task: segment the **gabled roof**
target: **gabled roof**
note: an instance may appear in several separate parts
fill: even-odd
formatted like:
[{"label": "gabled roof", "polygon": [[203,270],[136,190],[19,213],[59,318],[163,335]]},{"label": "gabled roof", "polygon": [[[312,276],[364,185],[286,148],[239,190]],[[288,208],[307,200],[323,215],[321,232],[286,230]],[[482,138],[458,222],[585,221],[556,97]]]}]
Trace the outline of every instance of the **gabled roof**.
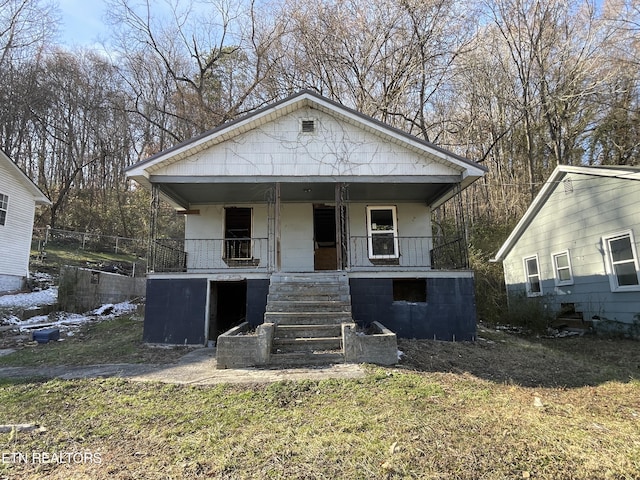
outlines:
[{"label": "gabled roof", "polygon": [[628,166],[577,166],[559,165],[554,170],[542,189],[539,192],[523,216],[498,251],[495,257],[490,261],[503,261],[532,222],[545,204],[558,185],[564,178],[569,173],[586,175],[598,177],[610,177],[631,180],[640,180],[640,167]]},{"label": "gabled roof", "polygon": [[0,162],[3,162],[8,168],[14,172],[17,179],[31,194],[34,198],[36,204],[45,205],[50,205],[51,201],[46,196],[40,189],[2,150],[0,150]]},{"label": "gabled roof", "polygon": [[387,138],[408,148],[419,151],[435,161],[442,162],[460,171],[463,179],[462,186],[465,187],[488,171],[486,167],[462,157],[347,107],[309,90],[304,90],[296,94],[208,131],[200,135],[154,155],[127,168],[127,175],[142,184],[148,183],[148,178],[155,170],[188,157],[217,144],[228,140],[282,116],[304,107],[311,107],[330,114],[350,123]]}]

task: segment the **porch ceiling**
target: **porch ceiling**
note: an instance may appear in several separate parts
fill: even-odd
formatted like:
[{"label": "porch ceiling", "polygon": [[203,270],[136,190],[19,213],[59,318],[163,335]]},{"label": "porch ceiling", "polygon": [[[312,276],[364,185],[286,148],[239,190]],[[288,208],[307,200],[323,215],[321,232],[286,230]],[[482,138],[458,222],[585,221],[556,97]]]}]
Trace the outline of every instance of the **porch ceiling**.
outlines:
[{"label": "porch ceiling", "polygon": [[[160,184],[160,190],[168,199],[184,208],[188,208],[192,205],[223,203],[259,203],[267,201],[274,196],[275,186],[273,182],[267,183],[166,183]],[[367,183],[348,183],[347,201],[388,202],[418,202],[432,204],[455,187],[456,183],[389,183],[369,182]],[[288,202],[335,202],[335,183],[298,182],[296,183],[281,183],[280,189],[281,201]]]}]

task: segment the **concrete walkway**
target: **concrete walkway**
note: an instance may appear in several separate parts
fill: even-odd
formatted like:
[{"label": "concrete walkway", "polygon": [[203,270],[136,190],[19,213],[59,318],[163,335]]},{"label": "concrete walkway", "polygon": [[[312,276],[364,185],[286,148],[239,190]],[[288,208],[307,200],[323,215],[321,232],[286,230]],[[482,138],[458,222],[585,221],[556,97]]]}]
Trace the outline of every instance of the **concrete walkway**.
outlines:
[{"label": "concrete walkway", "polygon": [[358,364],[337,364],[326,366],[279,369],[259,368],[229,369],[216,370],[215,348],[201,348],[188,353],[175,363],[163,365],[151,364],[110,364],[86,366],[24,367],[0,367],[0,378],[20,378],[37,377],[71,379],[115,377],[138,381],[196,385],[209,385],[223,383],[245,384],[262,383],[269,383],[286,380],[290,381],[352,378],[360,378],[365,376],[365,370]]}]

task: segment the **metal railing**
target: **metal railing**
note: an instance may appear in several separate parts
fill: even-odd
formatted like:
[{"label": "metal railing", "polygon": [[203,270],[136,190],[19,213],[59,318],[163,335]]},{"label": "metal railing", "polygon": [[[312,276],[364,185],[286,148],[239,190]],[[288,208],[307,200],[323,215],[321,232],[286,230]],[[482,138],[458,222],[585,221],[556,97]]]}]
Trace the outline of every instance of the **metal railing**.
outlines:
[{"label": "metal railing", "polygon": [[[271,271],[273,254],[271,244],[267,238],[235,238],[231,239],[159,239],[154,242],[152,256],[152,270],[156,272],[196,272],[225,270],[233,268],[257,269]],[[397,267],[403,269],[468,269],[467,251],[464,240],[460,238],[445,242],[441,238],[427,237],[398,237],[381,239],[374,237],[362,236],[353,236],[349,238],[348,249],[348,269],[359,270],[376,269]]]},{"label": "metal railing", "polygon": [[447,241],[439,237],[399,237],[378,239],[374,236],[352,236],[349,241],[349,268],[355,269],[376,267],[395,266],[409,269],[413,268],[444,269],[451,270],[468,268],[468,261],[467,248],[463,238],[457,238],[453,240]]},{"label": "metal railing", "polygon": [[431,263],[433,269],[445,270],[468,269],[469,265],[468,249],[467,244],[464,238],[457,238],[447,241],[439,241],[433,248],[431,254]]},{"label": "metal railing", "polygon": [[213,271],[233,268],[270,269],[269,243],[267,238],[234,238],[232,239],[159,239],[154,242],[152,255],[153,259],[153,272],[182,272]]},{"label": "metal railing", "polygon": [[349,243],[349,268],[362,268],[388,266],[431,268],[431,252],[433,241],[432,237],[398,237],[386,239],[377,242],[377,236],[351,236]]}]

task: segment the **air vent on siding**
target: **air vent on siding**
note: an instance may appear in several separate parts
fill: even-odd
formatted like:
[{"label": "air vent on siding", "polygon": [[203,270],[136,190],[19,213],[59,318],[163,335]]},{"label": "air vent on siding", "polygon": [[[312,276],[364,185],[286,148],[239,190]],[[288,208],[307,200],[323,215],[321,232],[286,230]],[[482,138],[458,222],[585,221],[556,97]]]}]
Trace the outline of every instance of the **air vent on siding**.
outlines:
[{"label": "air vent on siding", "polygon": [[573,186],[571,178],[568,178],[563,181],[564,191],[564,193],[568,195],[569,194],[573,193]]},{"label": "air vent on siding", "polygon": [[312,119],[305,119],[301,120],[301,132],[304,133],[315,133],[316,129],[316,121]]}]

